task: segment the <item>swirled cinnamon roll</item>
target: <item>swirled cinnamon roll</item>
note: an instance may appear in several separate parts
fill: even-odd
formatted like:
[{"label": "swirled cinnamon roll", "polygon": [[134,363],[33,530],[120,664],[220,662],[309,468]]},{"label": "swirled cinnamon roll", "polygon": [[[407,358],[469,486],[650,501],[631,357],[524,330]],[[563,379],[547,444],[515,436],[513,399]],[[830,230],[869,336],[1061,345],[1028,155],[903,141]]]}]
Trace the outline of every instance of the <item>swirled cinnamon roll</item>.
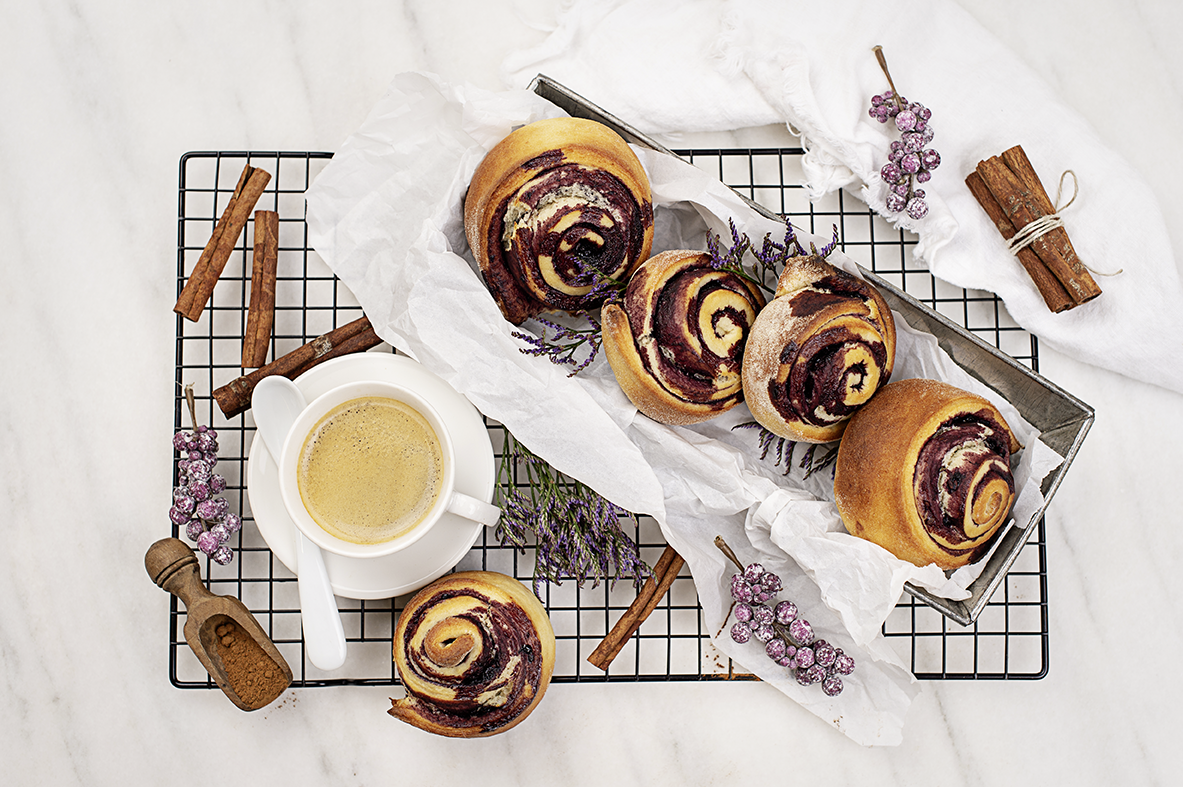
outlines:
[{"label": "swirled cinnamon roll", "polygon": [[450,737],[483,737],[502,732],[521,722],[537,705],[546,690],[554,668],[555,636],[544,607],[518,580],[493,572],[473,571],[448,575],[419,591],[400,614],[393,639],[393,660],[406,691],[406,698],[392,701],[391,715],[427,731]]},{"label": "swirled cinnamon roll", "polygon": [[765,300],[756,287],[734,272],[712,268],[708,253],[675,249],[650,257],[634,274],[621,300],[608,302],[602,310],[603,347],[621,388],[641,412],[662,423],[679,425],[702,422],[732,408],[742,400],[741,367],[746,336]]},{"label": "swirled cinnamon roll", "polygon": [[912,379],[889,383],[851,419],[840,444],[835,473],[835,493],[838,510],[849,532],[878,544],[898,557],[921,566],[933,563],[947,570],[971,563],[988,549],[989,542],[1007,520],[1016,494],[1009,459],[1019,446],[1001,413],[986,399],[939,381]]},{"label": "swirled cinnamon roll", "polygon": [[896,337],[893,317],[881,294],[870,284],[832,266],[819,256],[802,256],[789,259],[779,280],[775,297],[758,315],[747,342],[742,370],[745,399],[756,421],[773,433],[795,441],[822,443],[840,439],[849,417],[863,405],[888,381],[894,364]]},{"label": "swirled cinnamon roll", "polygon": [[475,171],[464,203],[465,233],[487,285],[506,318],[515,325],[546,310],[576,311],[598,306],[604,295],[596,286],[608,278],[623,282],[649,254],[653,233],[653,213],[649,180],[637,157],[620,136],[599,122],[574,118],[558,118],[539,121],[517,129],[493,148]]}]

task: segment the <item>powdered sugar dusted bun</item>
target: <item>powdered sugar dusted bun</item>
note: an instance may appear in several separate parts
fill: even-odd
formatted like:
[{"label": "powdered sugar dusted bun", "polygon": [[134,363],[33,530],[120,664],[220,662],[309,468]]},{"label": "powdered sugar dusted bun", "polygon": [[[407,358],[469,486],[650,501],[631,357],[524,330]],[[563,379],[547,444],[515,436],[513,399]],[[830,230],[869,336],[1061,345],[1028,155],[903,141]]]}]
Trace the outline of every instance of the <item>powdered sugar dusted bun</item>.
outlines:
[{"label": "powdered sugar dusted bun", "polygon": [[602,298],[593,291],[598,273],[623,282],[649,254],[653,232],[653,214],[649,181],[637,157],[620,136],[599,122],[575,118],[554,118],[522,126],[496,145],[477,168],[465,199],[465,233],[488,286],[506,318],[515,325],[546,310],[576,311],[597,306]]},{"label": "powdered sugar dusted bun", "polygon": [[709,255],[700,251],[670,250],[651,257],[634,274],[621,300],[606,303],[602,311],[604,351],[622,389],[642,413],[664,424],[683,425],[704,421],[728,410],[742,401],[741,366],[746,336],[765,300],[756,287],[735,273],[711,267]]},{"label": "powdered sugar dusted bun", "polygon": [[984,553],[995,534],[1008,519],[1015,495],[1009,457],[1019,446],[1004,418],[988,400],[940,381],[911,379],[889,383],[862,409],[852,417],[840,444],[835,473],[835,493],[838,510],[849,532],[878,544],[900,558],[921,566],[933,563],[946,570],[966,565]]},{"label": "powdered sugar dusted bun", "polygon": [[896,338],[894,321],[885,300],[872,285],[833,266],[817,255],[791,258],[781,276],[775,297],[758,315],[747,342],[742,370],[745,399],[756,421],[774,434],[796,441],[822,443],[840,439],[850,416],[866,403],[889,378],[894,364]]},{"label": "powdered sugar dusted bun", "polygon": [[419,591],[400,614],[393,639],[393,659],[407,696],[393,702],[389,714],[429,732],[450,737],[486,737],[509,729],[522,721],[536,707],[549,685],[555,661],[555,636],[545,609],[535,596],[517,580],[496,572],[472,571],[447,575]]}]

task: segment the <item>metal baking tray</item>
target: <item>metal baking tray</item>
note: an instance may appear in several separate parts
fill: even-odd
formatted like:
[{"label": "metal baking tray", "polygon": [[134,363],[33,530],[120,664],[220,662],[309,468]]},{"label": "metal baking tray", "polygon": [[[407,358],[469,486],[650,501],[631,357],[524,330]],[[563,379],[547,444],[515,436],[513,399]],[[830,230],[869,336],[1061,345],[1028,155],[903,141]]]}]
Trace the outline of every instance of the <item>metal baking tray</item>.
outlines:
[{"label": "metal baking tray", "polygon": [[[971,597],[960,602],[944,599],[912,585],[904,585],[907,592],[963,626],[971,625],[985,608],[1042,518],[1094,420],[1093,408],[866,268],[861,268],[865,276],[880,289],[890,306],[904,316],[912,327],[932,334],[951,358],[969,374],[1007,398],[1029,422],[1042,432],[1040,439],[1064,458],[1063,463],[1045,478],[1042,487],[1045,503],[1026,523],[1017,522],[1005,531],[978,579],[969,586]],[[614,129],[627,141],[674,156],[674,152],[550,78],[539,74],[530,85],[533,92],[558,106],[573,116],[595,120]],[[738,195],[761,214],[779,221],[783,217],[737,191]]]}]

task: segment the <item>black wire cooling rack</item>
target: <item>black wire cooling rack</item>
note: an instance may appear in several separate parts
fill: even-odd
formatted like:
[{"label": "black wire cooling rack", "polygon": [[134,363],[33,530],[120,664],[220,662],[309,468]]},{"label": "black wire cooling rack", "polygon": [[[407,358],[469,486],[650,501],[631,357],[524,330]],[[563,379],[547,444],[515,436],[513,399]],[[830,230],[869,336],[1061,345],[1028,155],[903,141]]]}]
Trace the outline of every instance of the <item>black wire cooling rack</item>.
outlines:
[{"label": "black wire cooling rack", "polygon": [[[199,322],[176,317],[176,395],[174,429],[190,426],[182,387],[194,384],[199,422],[213,425],[220,439],[218,472],[228,480],[224,496],[245,524],[231,540],[234,561],[223,567],[201,556],[203,578],[214,593],[239,597],[253,613],[292,667],[295,687],[397,684],[390,652],[392,630],[405,598],[369,601],[338,598],[350,653],[342,669],[323,674],[304,657],[296,577],[271,553],[253,522],[245,487],[247,457],[255,429],[250,412],[227,420],[209,393],[239,376],[251,276],[248,231],[244,231]],[[934,279],[909,253],[916,239],[890,225],[843,191],[811,201],[802,185],[801,148],[785,148],[680,150],[676,152],[751,199],[791,219],[795,226],[826,238],[836,225],[841,248],[856,261],[1038,372],[1037,339],[1018,327],[992,293],[962,290]],[[222,152],[189,152],[181,158],[179,175],[177,293],[211,234],[246,163],[273,174],[257,209],[276,210],[280,220],[276,312],[270,358],[277,357],[363,314],[355,299],[308,245],[304,193],[332,155],[318,152]],[[585,660],[636,596],[631,580],[579,587],[573,581],[544,585],[543,597],[557,636],[555,682],[688,681],[750,678],[711,645],[691,577],[685,568],[655,610],[604,673]],[[1040,679],[1048,667],[1048,620],[1045,530],[1041,519],[991,602],[972,625],[963,627],[906,593],[883,627],[886,637],[919,679]],[[169,680],[178,688],[216,688],[182,637],[185,612],[174,597],[169,618]],[[485,532],[458,568],[501,571],[530,584],[533,555],[501,546]],[[621,522],[651,566],[666,545],[656,521],[642,517]],[[504,428],[489,422],[491,440],[499,462]],[[370,352],[391,352],[385,344]]]}]

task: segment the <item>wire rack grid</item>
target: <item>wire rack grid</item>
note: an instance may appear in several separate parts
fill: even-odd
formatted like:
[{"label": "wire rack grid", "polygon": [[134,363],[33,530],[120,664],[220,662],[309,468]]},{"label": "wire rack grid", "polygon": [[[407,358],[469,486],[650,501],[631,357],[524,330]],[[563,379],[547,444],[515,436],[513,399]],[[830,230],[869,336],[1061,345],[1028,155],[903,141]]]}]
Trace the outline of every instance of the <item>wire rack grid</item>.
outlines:
[{"label": "wire rack grid", "polygon": [[[177,316],[175,429],[190,426],[182,386],[194,384],[198,420],[218,430],[220,460],[216,469],[228,482],[223,495],[245,523],[231,542],[235,560],[223,567],[202,556],[203,577],[213,592],[242,599],[294,669],[293,687],[398,684],[390,655],[391,635],[405,598],[372,601],[338,598],[350,653],[343,669],[323,674],[304,657],[296,577],[273,555],[254,524],[245,488],[246,466],[255,429],[250,412],[227,419],[209,393],[241,375],[241,344],[249,299],[252,227],[248,223],[201,319],[194,323]],[[212,232],[245,164],[267,170],[273,177],[256,208],[277,211],[280,220],[276,312],[270,357],[275,358],[363,314],[355,299],[309,246],[303,194],[332,156],[321,152],[212,151],[187,153],[181,158],[179,175],[177,293]],[[841,248],[855,260],[1037,371],[1037,340],[1016,326],[994,295],[955,288],[936,280],[910,257],[916,239],[891,226],[850,195],[840,192],[812,202],[801,185],[800,147],[675,151],[749,198],[789,218],[795,226],[826,238],[836,225]],[[684,570],[661,603],[604,673],[585,660],[636,596],[631,580],[580,586],[573,581],[544,585],[542,595],[558,639],[555,682],[688,681],[750,678],[711,645],[691,576]],[[885,636],[919,679],[1037,679],[1046,675],[1048,659],[1047,580],[1044,525],[1041,520],[991,603],[972,626],[962,627],[920,601],[905,595],[884,625]],[[176,688],[215,688],[213,682],[189,650],[182,634],[185,612],[174,597],[169,618],[169,675]],[[486,531],[457,568],[501,571],[530,585],[534,556],[499,544]],[[650,566],[666,546],[659,526],[649,517],[621,520]],[[487,420],[491,442],[500,464],[505,429]],[[525,483],[515,475],[498,479],[507,488]],[[385,344],[371,352],[391,352]]]}]

